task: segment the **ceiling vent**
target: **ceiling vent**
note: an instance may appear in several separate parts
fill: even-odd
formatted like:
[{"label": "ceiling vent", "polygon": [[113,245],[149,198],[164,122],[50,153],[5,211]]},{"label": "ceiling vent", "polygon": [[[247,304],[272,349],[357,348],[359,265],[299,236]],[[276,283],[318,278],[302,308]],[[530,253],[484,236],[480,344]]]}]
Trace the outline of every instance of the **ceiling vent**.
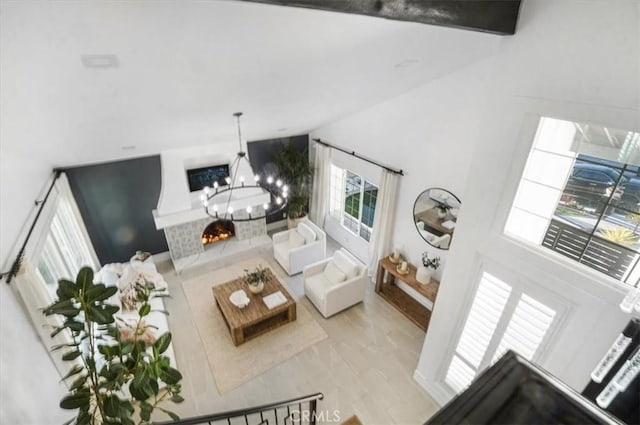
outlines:
[{"label": "ceiling vent", "polygon": [[117,56],[112,54],[86,54],[81,56],[81,62],[85,68],[103,69],[114,68],[119,68],[119,62]]}]

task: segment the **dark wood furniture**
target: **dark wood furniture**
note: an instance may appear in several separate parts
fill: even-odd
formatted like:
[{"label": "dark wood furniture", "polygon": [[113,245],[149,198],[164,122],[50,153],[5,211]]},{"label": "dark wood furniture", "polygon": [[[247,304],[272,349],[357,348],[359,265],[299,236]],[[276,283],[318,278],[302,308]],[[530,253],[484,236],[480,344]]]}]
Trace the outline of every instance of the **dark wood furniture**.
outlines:
[{"label": "dark wood furniture", "polygon": [[[242,278],[238,278],[223,284],[217,285],[212,288],[216,304],[220,310],[231,335],[234,345],[239,345],[266,332],[290,322],[296,320],[296,302],[287,291],[270,269],[268,269],[268,279],[262,292],[256,295],[252,294],[248,289]],[[230,294],[239,289],[244,289],[250,299],[249,305],[241,309],[232,304],[229,298]],[[267,296],[280,290],[286,298],[286,302],[270,310],[263,301],[263,297]]]},{"label": "dark wood furniture", "polygon": [[450,220],[455,222],[457,220],[449,214],[444,218],[438,217],[438,209],[434,207],[415,214],[414,218],[416,222],[421,221],[425,223],[425,229],[430,231],[436,235],[441,236],[444,234],[453,234],[454,228],[449,229],[441,225],[443,223]]},{"label": "dark wood furniture", "polygon": [[427,285],[422,284],[416,280],[416,267],[412,265],[408,265],[408,273],[404,275],[397,271],[397,264],[392,263],[387,256],[379,261],[376,282],[376,292],[382,297],[396,308],[420,328],[426,331],[428,326],[431,315],[431,311],[425,307],[412,297],[396,285],[396,281],[401,281],[434,303],[439,286],[439,282],[433,278]]}]

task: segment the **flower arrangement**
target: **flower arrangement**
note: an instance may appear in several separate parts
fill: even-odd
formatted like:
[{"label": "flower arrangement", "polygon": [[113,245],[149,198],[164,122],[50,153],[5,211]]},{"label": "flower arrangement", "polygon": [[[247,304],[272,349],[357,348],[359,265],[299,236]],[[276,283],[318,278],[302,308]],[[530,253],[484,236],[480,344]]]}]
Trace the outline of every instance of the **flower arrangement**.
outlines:
[{"label": "flower arrangement", "polygon": [[438,269],[440,265],[440,261],[441,261],[440,257],[435,256],[430,258],[428,252],[423,252],[422,255],[422,263],[424,267],[433,269],[434,270]]},{"label": "flower arrangement", "polygon": [[247,269],[244,270],[245,274],[244,279],[245,283],[251,286],[256,286],[267,281],[269,276],[267,268],[259,264],[252,272]]}]

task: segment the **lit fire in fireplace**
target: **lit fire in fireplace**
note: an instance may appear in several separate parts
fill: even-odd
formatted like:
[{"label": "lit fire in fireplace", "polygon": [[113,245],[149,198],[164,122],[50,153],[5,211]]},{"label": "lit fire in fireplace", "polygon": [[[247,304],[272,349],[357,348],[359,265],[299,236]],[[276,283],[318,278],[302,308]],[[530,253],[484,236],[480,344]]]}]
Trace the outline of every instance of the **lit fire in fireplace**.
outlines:
[{"label": "lit fire in fireplace", "polygon": [[217,235],[210,234],[204,235],[203,234],[202,241],[203,245],[204,245],[217,242],[223,240],[225,240],[232,236],[230,233],[221,233]]},{"label": "lit fire in fireplace", "polygon": [[207,226],[203,232],[201,240],[203,245],[205,245],[229,239],[231,237],[235,236],[235,229],[232,221],[228,220],[218,220],[211,223]]}]

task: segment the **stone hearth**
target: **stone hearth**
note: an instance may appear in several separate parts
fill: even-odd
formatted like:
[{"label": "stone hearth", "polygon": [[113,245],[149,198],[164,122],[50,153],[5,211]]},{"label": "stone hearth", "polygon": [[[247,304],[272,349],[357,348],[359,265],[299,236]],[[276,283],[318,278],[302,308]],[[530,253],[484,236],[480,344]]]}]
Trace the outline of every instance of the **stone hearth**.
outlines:
[{"label": "stone hearth", "polygon": [[[208,217],[164,228],[165,235],[170,251],[171,257],[174,261],[188,257],[202,254],[206,248],[202,243],[202,234],[204,229],[211,223],[218,219]],[[243,222],[234,222],[236,236],[222,243],[227,243],[234,239],[241,241],[266,236],[266,219]],[[233,214],[235,218],[247,218],[248,214],[244,211],[239,211]],[[255,211],[260,215],[261,211]]]}]

